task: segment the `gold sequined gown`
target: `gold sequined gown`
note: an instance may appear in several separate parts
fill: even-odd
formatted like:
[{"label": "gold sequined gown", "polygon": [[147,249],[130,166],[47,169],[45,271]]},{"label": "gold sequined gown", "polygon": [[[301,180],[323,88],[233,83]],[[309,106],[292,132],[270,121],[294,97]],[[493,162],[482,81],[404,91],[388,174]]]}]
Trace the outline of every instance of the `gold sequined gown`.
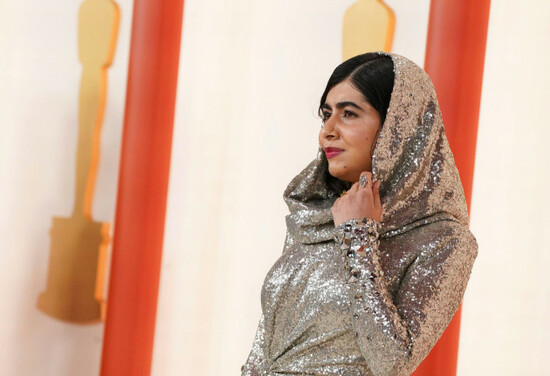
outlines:
[{"label": "gold sequined gown", "polygon": [[394,64],[395,80],[387,115],[373,154],[373,177],[381,182],[380,190],[383,206],[382,224],[369,220],[351,220],[334,229],[331,208],[336,196],[327,188],[324,177],[328,166],[323,150],[289,185],[283,194],[291,213],[286,217],[287,235],[283,253],[266,276],[261,295],[262,314],[250,354],[242,370],[242,376],[325,375],[353,376],[358,375],[410,375],[434,346],[455,313],[462,299],[477,251],[477,243],[468,228],[468,214],[461,183],[444,131],[442,119],[433,85],[425,72],[414,63],[398,55],[390,54]]}]

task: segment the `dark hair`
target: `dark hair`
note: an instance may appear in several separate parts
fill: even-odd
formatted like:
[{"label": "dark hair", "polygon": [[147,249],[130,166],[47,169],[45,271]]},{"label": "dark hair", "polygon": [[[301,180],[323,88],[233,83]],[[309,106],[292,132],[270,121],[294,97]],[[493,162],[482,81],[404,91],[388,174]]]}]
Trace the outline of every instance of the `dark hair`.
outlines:
[{"label": "dark hair", "polygon": [[[329,79],[320,101],[319,112],[321,115],[321,110],[326,101],[327,95],[332,88],[345,80],[349,80],[363,95],[368,103],[374,107],[379,114],[382,126],[384,123],[389,105],[394,82],[394,70],[393,62],[390,56],[372,52],[356,56],[347,60],[336,67]],[[336,193],[339,193],[349,188],[352,184],[340,180],[329,174],[327,169],[326,181],[330,189]]]}]

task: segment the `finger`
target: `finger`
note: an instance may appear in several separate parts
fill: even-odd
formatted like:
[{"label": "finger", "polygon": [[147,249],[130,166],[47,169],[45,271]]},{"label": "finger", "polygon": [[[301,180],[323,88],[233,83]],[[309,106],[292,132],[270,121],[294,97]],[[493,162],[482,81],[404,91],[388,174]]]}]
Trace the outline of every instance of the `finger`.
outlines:
[{"label": "finger", "polygon": [[372,189],[372,183],[373,185],[372,178],[372,174],[371,172],[367,172],[367,186],[371,187]]},{"label": "finger", "polygon": [[372,188],[372,173],[367,171],[365,171],[361,173],[359,180],[359,184],[361,188],[365,188],[367,187]]}]

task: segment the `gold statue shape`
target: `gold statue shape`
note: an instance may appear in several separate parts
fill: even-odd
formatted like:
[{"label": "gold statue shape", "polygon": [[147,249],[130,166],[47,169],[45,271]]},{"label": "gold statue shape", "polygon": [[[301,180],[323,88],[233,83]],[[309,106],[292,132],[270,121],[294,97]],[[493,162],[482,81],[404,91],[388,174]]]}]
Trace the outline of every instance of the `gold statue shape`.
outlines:
[{"label": "gold statue shape", "polygon": [[116,45],[120,13],[118,5],[112,0],[85,0],[79,8],[78,37],[79,59],[82,64],[82,72],[79,97],[78,132],[74,207],[71,217],[53,217],[48,274],[46,290],[39,296],[37,305],[40,310],[51,316],[64,321],[83,323],[103,320],[105,313],[105,302],[103,294],[107,251],[110,240],[109,233],[109,223],[93,221],[91,211],[99,155],[100,137],[107,92],[107,70],[112,62]]},{"label": "gold statue shape", "polygon": [[392,9],[381,0],[358,0],[347,9],[344,16],[343,25],[343,59],[346,60],[354,56],[368,52],[377,51],[383,51],[390,52],[392,47],[394,30],[395,30],[395,15]]}]

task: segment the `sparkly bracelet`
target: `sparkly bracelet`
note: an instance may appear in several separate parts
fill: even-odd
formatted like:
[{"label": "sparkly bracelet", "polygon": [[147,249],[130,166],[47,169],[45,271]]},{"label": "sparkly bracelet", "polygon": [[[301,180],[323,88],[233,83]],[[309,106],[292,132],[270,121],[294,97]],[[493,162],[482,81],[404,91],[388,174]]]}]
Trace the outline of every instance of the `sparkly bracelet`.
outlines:
[{"label": "sparkly bracelet", "polygon": [[[365,270],[365,264],[369,264],[378,263],[378,256],[373,250],[378,249],[381,224],[372,218],[364,218],[360,219],[353,219],[344,223],[336,227],[334,239],[340,246],[341,252],[345,254],[345,269],[350,273],[349,282],[355,282],[366,277],[370,279],[380,276],[379,273],[368,273],[368,275],[363,276]],[[366,268],[371,270],[371,267]]]},{"label": "sparkly bracelet", "polygon": [[353,219],[343,223],[336,227],[335,230],[334,240],[339,243],[342,243],[341,249],[346,251],[351,248],[352,252],[357,250],[361,244],[369,243],[373,243],[378,240],[381,227],[381,223],[371,218],[363,218],[361,219]]}]

